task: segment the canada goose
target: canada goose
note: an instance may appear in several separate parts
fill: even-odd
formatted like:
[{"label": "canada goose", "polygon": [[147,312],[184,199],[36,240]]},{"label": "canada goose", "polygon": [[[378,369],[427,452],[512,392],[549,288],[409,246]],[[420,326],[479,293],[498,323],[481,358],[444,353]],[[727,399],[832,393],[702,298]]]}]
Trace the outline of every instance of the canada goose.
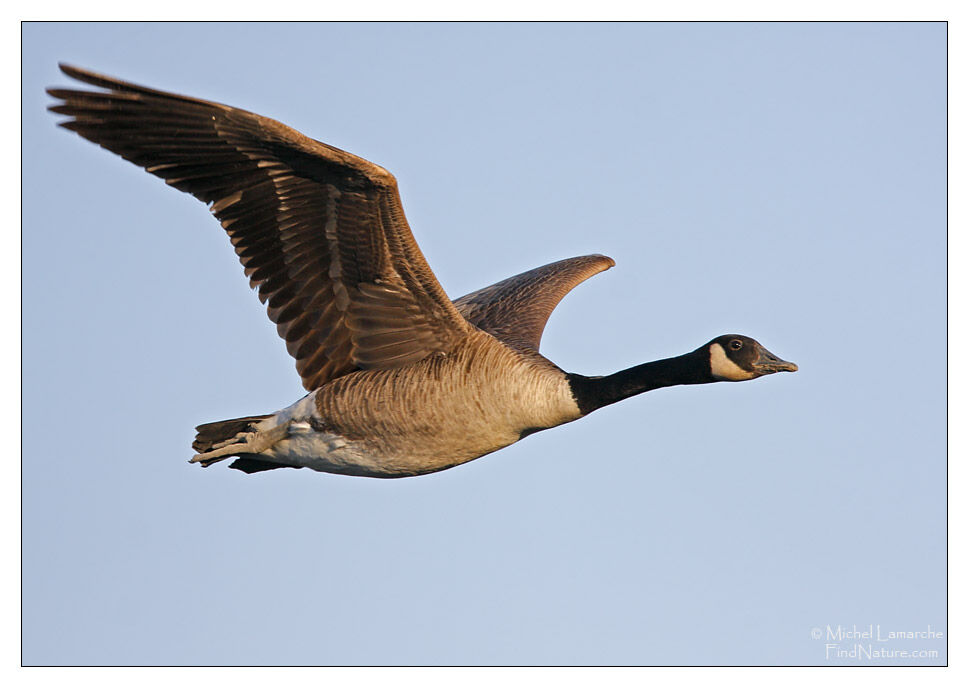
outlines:
[{"label": "canada goose", "polygon": [[575,285],[615,264],[600,254],[566,259],[515,276],[451,302],[446,296],[415,242],[405,218],[394,177],[380,166],[307,137],[277,121],[224,105],[155,90],[61,64],[64,74],[105,91],[48,89],[59,102],[48,109],[71,118],[59,124],[134,163],[206,203],[227,232],[247,276],[287,345],[308,395],[280,412],[198,425],[192,461],[204,466],[234,456],[232,467],[248,473],[284,467],[307,467],[319,471],[373,477],[405,477],[443,470],[496,451],[533,432],[573,421],[599,408],[640,393],[666,386],[747,380],[798,367],[774,356],[749,336],[723,335],[682,356],[647,363],[604,377],[566,373],[537,352],[543,328],[554,307]]}]

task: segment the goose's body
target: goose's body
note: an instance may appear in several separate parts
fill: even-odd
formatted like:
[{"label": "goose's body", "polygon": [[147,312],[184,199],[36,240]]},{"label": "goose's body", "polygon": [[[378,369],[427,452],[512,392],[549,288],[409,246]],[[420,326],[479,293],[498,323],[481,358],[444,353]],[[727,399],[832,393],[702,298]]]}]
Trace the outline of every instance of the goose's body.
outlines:
[{"label": "goose's body", "polygon": [[264,432],[288,423],[288,435],[264,455],[284,465],[305,466],[322,471],[359,475],[393,477],[421,474],[449,468],[510,445],[532,430],[550,428],[582,416],[564,373],[539,355],[515,351],[482,331],[475,331],[450,354],[430,357],[401,368],[354,372],[333,381],[286,409],[260,422],[255,428]]},{"label": "goose's body", "polygon": [[614,265],[612,259],[596,255],[567,259],[529,271],[450,302],[424,259],[407,226],[393,176],[377,165],[306,137],[273,120],[226,106],[158,91],[62,65],[64,73],[108,91],[49,90],[61,102],[50,109],[72,117],[64,125],[206,202],[228,233],[245,270],[294,358],[308,395],[277,413],[199,425],[193,461],[205,465],[234,456],[233,467],[248,472],[291,466],[360,476],[401,477],[443,470],[500,449],[533,432],[573,421],[596,409],[644,391],[672,385],[748,379],[797,367],[772,355],[751,338],[724,335],[683,356],[642,365],[601,378],[566,373],[538,353],[542,331],[552,310],[569,290],[587,278]]}]

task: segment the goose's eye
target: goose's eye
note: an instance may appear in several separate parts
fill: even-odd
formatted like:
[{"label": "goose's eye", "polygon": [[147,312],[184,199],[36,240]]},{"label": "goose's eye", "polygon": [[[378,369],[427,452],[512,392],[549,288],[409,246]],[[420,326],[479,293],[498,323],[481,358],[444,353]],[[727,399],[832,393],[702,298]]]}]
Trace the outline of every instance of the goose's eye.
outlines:
[{"label": "goose's eye", "polygon": [[732,350],[738,350],[742,349],[743,345],[742,341],[738,339],[735,339],[730,341],[729,345]]}]

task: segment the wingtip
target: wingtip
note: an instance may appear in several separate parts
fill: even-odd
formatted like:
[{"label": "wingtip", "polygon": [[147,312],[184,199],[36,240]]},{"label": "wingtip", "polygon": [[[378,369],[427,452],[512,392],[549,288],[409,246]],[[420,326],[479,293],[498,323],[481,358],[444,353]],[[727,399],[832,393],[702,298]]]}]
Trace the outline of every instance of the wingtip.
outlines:
[{"label": "wingtip", "polygon": [[59,62],[58,67],[62,73],[71,78],[89,85],[112,90],[137,90],[144,87],[137,87],[133,84],[128,84],[120,79],[63,62]]},{"label": "wingtip", "polygon": [[58,62],[58,67],[62,73],[72,78],[79,79],[81,75],[90,73],[88,71],[65,62]]},{"label": "wingtip", "polygon": [[[58,68],[63,74],[72,79],[91,85],[101,86],[105,78],[104,76],[83,68],[78,67],[65,62],[58,62]],[[47,92],[50,93],[50,88]]]},{"label": "wingtip", "polygon": [[596,259],[602,267],[600,269],[602,272],[616,266],[616,261],[612,258],[608,256],[601,254],[591,254],[588,258]]}]

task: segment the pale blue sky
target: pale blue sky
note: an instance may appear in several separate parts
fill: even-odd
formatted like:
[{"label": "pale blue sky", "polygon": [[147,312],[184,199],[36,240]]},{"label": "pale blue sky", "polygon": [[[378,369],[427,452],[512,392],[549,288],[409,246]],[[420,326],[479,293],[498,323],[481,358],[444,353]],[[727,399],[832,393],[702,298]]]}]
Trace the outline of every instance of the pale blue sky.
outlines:
[{"label": "pale blue sky", "polygon": [[[943,24],[25,25],[23,35],[23,661],[34,664],[839,664],[810,633],[828,627],[945,631],[945,38]],[[551,260],[598,251],[616,258],[617,267],[579,287],[556,311],[543,338],[543,352],[565,369],[593,375],[688,351],[723,332],[748,333],[802,370],[757,381],[654,391],[453,470],[415,479],[383,481],[286,470],[257,475],[187,465],[194,424],[282,408],[303,394],[290,358],[246,281],[222,231],[201,203],[56,126],[43,87],[70,84],[56,69],[58,60],[259,112],[394,171],[415,236],[452,298]],[[876,645],[939,654],[916,663],[945,663],[945,640]]]}]

